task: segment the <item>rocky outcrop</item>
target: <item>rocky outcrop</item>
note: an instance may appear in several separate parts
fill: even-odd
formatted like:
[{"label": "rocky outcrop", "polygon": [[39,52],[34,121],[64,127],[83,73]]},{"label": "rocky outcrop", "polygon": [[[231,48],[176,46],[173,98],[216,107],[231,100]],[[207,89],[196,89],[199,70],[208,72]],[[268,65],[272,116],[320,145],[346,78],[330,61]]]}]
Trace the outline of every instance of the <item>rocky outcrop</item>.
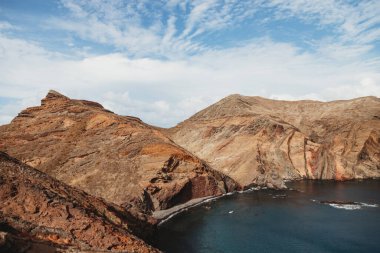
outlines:
[{"label": "rocky outcrop", "polygon": [[8,125],[0,126],[0,149],[31,166],[56,178],[68,184],[79,188],[93,195],[105,198],[108,201],[121,205],[135,213],[166,209],[194,198],[222,194],[237,187],[234,181],[220,173],[211,169],[207,164],[173,142],[158,130],[144,123],[138,118],[126,116],[119,116],[105,109],[98,103],[82,100],[73,100],[54,91],[50,91],[42,101],[41,106],[33,107],[24,110]]},{"label": "rocky outcrop", "polygon": [[0,151],[0,252],[94,252],[98,251],[127,252],[159,252],[134,235],[147,233],[151,228],[152,218],[144,217],[137,218],[117,205],[108,203],[101,199],[69,186],[31,167],[24,164]]},{"label": "rocky outcrop", "polygon": [[355,99],[329,102],[309,101],[282,101],[236,95],[232,95],[201,111],[175,127],[167,130],[167,134],[177,143],[206,161],[215,169],[229,176],[245,187],[252,184],[261,185],[277,188],[283,188],[285,179],[327,179],[344,180],[360,178],[380,178],[380,99],[375,97],[367,97]]}]

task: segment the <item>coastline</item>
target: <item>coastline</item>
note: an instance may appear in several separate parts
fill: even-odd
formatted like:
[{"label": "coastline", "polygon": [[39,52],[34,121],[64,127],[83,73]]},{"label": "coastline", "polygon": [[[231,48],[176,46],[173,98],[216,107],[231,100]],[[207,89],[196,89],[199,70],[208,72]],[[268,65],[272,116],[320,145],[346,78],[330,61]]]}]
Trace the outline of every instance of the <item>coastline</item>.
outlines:
[{"label": "coastline", "polygon": [[162,210],[160,210],[153,212],[152,217],[158,220],[158,226],[162,224],[170,219],[176,215],[185,211],[193,207],[198,206],[200,205],[224,196],[225,195],[220,195],[216,196],[210,196],[199,198],[192,199],[187,202],[172,207],[168,209]]},{"label": "coastline", "polygon": [[[279,190],[292,191],[297,189],[289,188],[289,187],[282,189],[269,188],[266,186],[255,186],[244,190],[229,192],[221,195],[215,196],[209,196],[198,198],[192,199],[187,202],[172,207],[168,209],[155,211],[152,215],[153,218],[157,219],[159,226],[166,222],[175,216],[189,209],[203,204],[223,197],[235,194],[239,194],[254,191],[271,189],[269,190]],[[309,181],[317,181],[340,182],[358,181],[359,182],[369,180],[380,180],[380,178],[367,178],[363,179],[359,178],[359,179],[342,180],[326,179],[321,180],[319,179],[301,179],[283,180],[287,183],[295,182],[304,180]]]},{"label": "coastline", "polygon": [[238,193],[242,193],[260,190],[263,189],[263,190],[268,188],[266,187],[253,187],[246,190],[236,191],[226,193],[221,195],[213,196],[209,196],[198,198],[192,199],[187,202],[172,207],[168,209],[162,210],[160,210],[153,212],[152,217],[158,220],[158,226],[166,222],[176,215],[181,213],[189,209],[220,198]]},{"label": "coastline", "polygon": [[[275,252],[292,252],[300,250],[299,242],[303,242],[301,251],[308,251],[314,246],[315,252],[328,251],[348,251],[353,253],[365,247],[370,252],[377,251],[380,246],[375,239],[379,229],[374,222],[379,216],[380,201],[378,193],[380,182],[371,180],[352,182],[323,182],[312,180],[302,180],[294,184],[294,190],[283,190],[279,191],[271,189],[254,191],[243,194],[236,193],[231,195],[194,208],[177,216],[158,227],[158,231],[155,238],[154,245],[165,251],[172,252],[197,252],[201,250],[216,252],[241,252],[248,253],[255,249],[263,251],[269,250]],[[330,233],[322,233],[324,241],[314,240],[311,245],[309,240],[305,240],[305,236],[312,230],[312,238],[319,238],[322,228]],[[354,238],[362,240],[359,246],[355,244],[356,239],[347,243],[343,238]],[[278,244],[273,244],[273,237],[281,235],[282,242]],[[321,217],[329,217],[329,222],[321,224]],[[369,238],[373,238],[374,243],[367,243]],[[284,231],[288,231],[291,227],[291,233],[284,235]],[[363,231],[369,231],[367,236],[363,236]],[[340,240],[344,240],[343,244],[336,244]],[[295,218],[299,222],[294,222]]]}]

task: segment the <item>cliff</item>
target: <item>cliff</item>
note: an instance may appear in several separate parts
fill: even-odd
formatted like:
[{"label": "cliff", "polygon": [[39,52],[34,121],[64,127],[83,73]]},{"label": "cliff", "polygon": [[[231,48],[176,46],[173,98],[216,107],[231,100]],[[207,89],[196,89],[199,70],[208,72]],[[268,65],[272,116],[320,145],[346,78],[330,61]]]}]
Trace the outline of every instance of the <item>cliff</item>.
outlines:
[{"label": "cliff", "polygon": [[187,149],[206,161],[215,169],[231,177],[243,186],[256,185],[265,185],[276,188],[284,188],[284,180],[303,179],[325,179],[344,180],[380,177],[380,99],[375,97],[366,97],[354,99],[328,102],[310,101],[288,101],[272,100],[259,97],[250,97],[238,95],[231,95],[201,111],[173,128],[167,130],[167,134],[178,144]]},{"label": "cliff", "polygon": [[204,162],[176,144],[158,130],[146,124],[137,118],[117,115],[103,108],[100,104],[89,101],[71,99],[55,91],[50,91],[42,101],[40,106],[25,109],[8,125],[0,126],[0,150],[4,151],[23,162],[64,182],[69,185],[77,187],[91,194],[125,207],[138,216],[140,212],[147,213],[157,210],[167,209],[195,198],[222,194],[236,188],[235,182],[221,173],[213,170]]},{"label": "cliff", "polygon": [[29,166],[24,164],[0,151],[0,232],[0,252],[76,252],[89,251],[94,252],[98,251],[105,252],[160,252],[133,235],[146,233],[150,228],[148,216],[140,220],[119,206],[105,202],[103,199],[95,197],[67,185]]}]

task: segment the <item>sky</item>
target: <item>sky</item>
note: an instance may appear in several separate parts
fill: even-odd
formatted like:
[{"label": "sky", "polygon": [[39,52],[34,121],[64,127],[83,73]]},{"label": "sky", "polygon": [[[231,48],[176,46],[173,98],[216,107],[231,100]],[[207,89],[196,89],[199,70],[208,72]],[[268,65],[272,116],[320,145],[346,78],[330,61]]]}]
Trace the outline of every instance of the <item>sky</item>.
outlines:
[{"label": "sky", "polygon": [[326,101],[367,96],[380,96],[380,1],[328,0],[208,0],[199,1],[153,0],[0,0],[0,124],[8,124],[23,108],[40,105],[40,101],[51,88],[71,98],[85,99],[99,102],[106,108],[118,114],[136,116],[148,123],[163,127],[171,127],[184,120],[196,112],[230,94],[238,94],[288,100],[309,99]]}]

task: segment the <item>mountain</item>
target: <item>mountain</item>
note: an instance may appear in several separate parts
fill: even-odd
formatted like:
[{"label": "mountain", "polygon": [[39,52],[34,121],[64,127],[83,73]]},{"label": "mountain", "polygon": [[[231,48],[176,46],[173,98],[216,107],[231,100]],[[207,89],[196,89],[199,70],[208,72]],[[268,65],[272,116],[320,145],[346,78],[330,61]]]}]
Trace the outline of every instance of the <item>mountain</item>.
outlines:
[{"label": "mountain", "polygon": [[144,123],[139,119],[134,117],[117,115],[105,109],[99,103],[83,100],[71,99],[55,91],[50,91],[42,101],[40,106],[25,109],[8,125],[0,126],[0,149],[25,163],[62,181],[67,184],[127,208],[138,216],[142,212],[146,213],[169,208],[195,198],[221,194],[235,189],[236,183],[228,177],[212,169],[204,162],[176,144],[157,129]]},{"label": "mountain", "polygon": [[136,117],[117,115],[95,102],[71,99],[55,91],[50,91],[38,106],[25,109],[9,124],[0,127],[0,252],[103,252],[107,250],[129,252],[160,252],[138,238],[146,238],[154,229],[158,221],[150,215],[154,212],[168,212],[203,197],[219,195],[231,191],[256,185],[285,189],[285,180],[309,179],[323,179],[342,180],[372,178],[380,178],[380,98],[369,97],[328,102],[310,101],[283,101],[237,95],[231,95],[201,111],[171,129],[162,129],[146,124]]},{"label": "mountain", "polygon": [[275,188],[285,188],[284,180],[303,179],[325,179],[344,180],[380,177],[380,99],[375,97],[366,97],[349,100],[342,100],[329,102],[309,101],[283,101],[237,95],[231,95],[199,112],[175,127],[167,130],[167,134],[178,144],[205,160],[213,168],[229,176],[243,186],[256,185],[265,185]]},{"label": "mountain", "polygon": [[0,252],[31,252],[68,252],[97,251],[106,252],[110,251],[135,252],[160,252],[133,235],[146,233],[150,230],[149,217],[144,220],[137,219],[131,214],[115,204],[106,203],[103,199],[89,195],[82,191],[69,186],[11,157],[0,151],[0,232]]}]

